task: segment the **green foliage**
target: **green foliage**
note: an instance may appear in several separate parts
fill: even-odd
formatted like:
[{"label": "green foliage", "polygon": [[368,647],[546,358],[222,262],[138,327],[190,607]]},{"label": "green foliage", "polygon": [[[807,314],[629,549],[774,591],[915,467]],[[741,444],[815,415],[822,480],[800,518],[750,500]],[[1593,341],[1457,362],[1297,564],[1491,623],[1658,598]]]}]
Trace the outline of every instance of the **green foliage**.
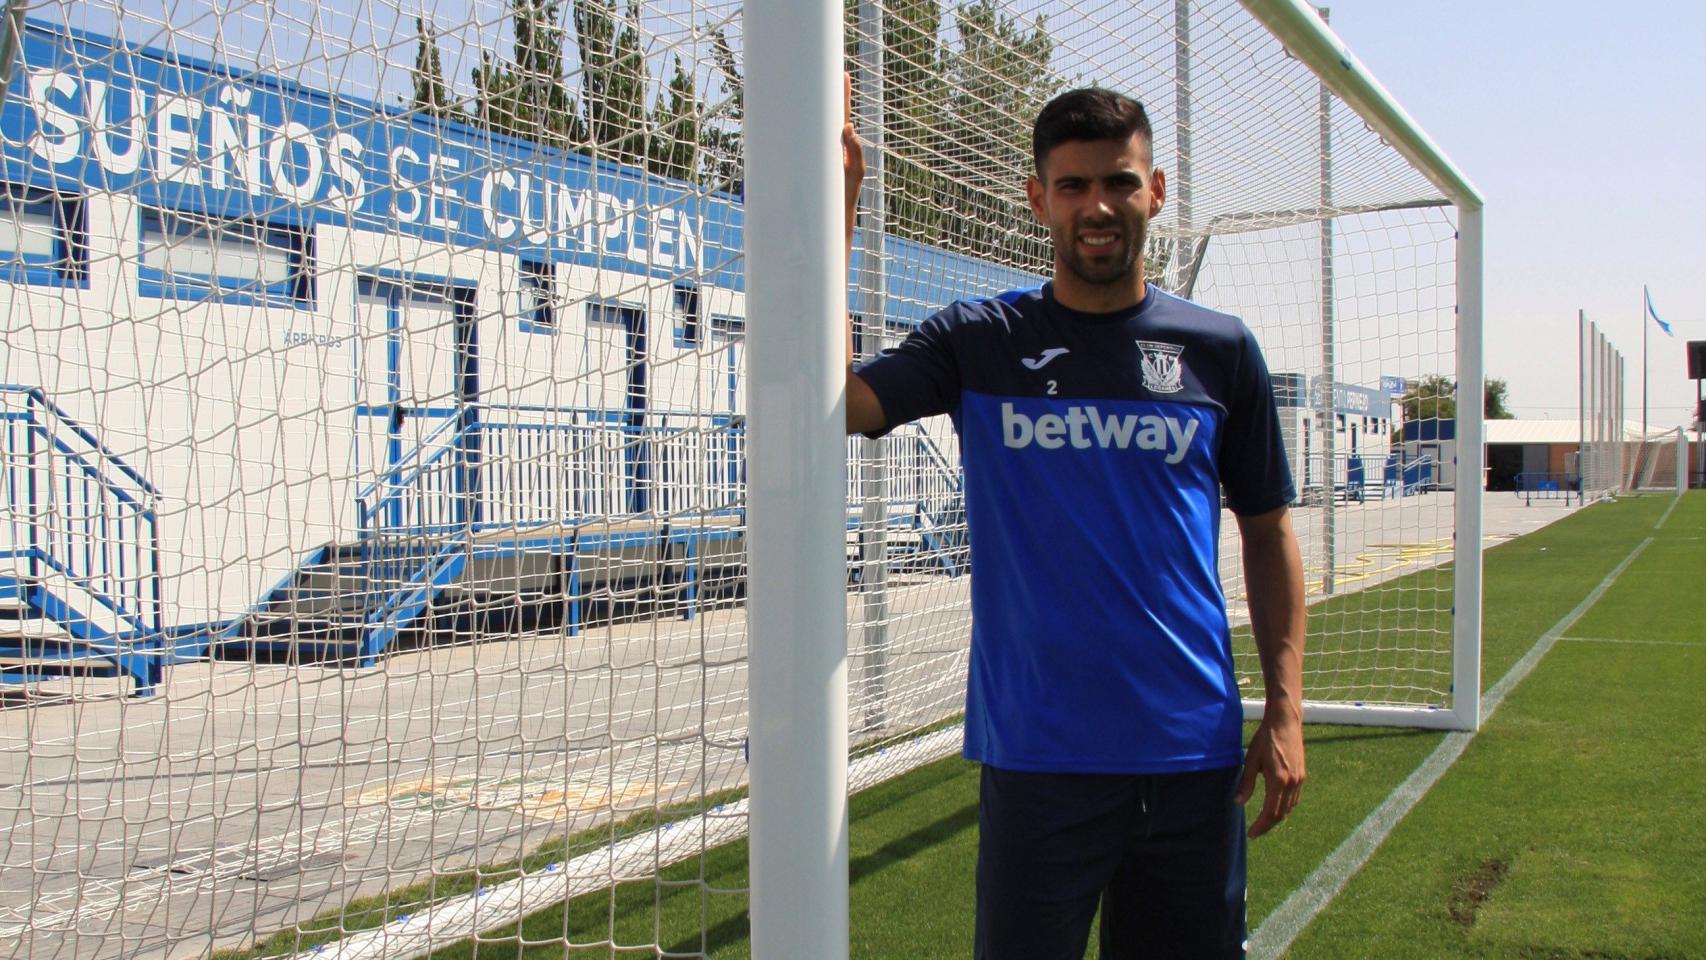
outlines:
[{"label": "green foliage", "polygon": [[412,73],[413,83],[411,107],[430,117],[441,120],[450,119],[465,119],[462,109],[453,102],[444,77],[440,52],[434,28],[424,17],[417,16],[415,20],[418,39],[417,55]]},{"label": "green foliage", "polygon": [[701,181],[708,186],[739,195],[744,191],[739,125],[744,119],[744,81],[723,26],[715,26],[708,31],[712,42],[712,51],[725,93],[721,102],[708,113],[700,127],[701,146],[703,151]]},{"label": "green foliage", "polygon": [[[1043,17],[1027,25],[989,0],[965,0],[954,9],[955,45],[946,44],[942,0],[893,0],[883,8],[885,172],[890,234],[987,258],[1041,269],[1053,260],[1046,231],[1029,216],[1023,194],[1023,172],[1029,169],[1029,125],[1038,109],[1061,86],[1050,67],[1054,46]],[[739,126],[744,116],[744,80],[723,26],[706,26],[722,94],[709,104],[701,97],[695,72],[677,56],[667,85],[655,92],[642,43],[641,6],[633,0],[571,0],[572,39],[580,62],[578,100],[569,94],[562,0],[509,0],[514,47],[509,60],[484,50],[473,74],[474,106],[468,115],[457,109],[444,81],[436,37],[426,21],[419,19],[413,106],[434,117],[457,117],[512,136],[599,156],[738,194],[742,187]],[[847,16],[856,18],[856,0],[847,0]]]},{"label": "green foliage", "polygon": [[1504,420],[1515,419],[1515,415],[1508,410],[1508,384],[1504,379],[1489,378],[1485,381],[1484,396],[1484,418],[1488,420]]},{"label": "green foliage", "polygon": [[569,147],[583,142],[586,134],[565,84],[564,29],[560,24],[561,10],[558,0],[511,0],[511,19],[514,38],[512,60],[499,60],[488,51],[481,52],[481,64],[472,72],[476,95],[475,120],[491,130],[555,147]]},{"label": "green foliage", "polygon": [[649,119],[646,100],[649,83],[647,64],[640,43],[640,12],[637,0],[629,0],[624,15],[618,17],[613,0],[574,0],[573,14],[581,63],[581,94],[592,153],[636,166],[648,159]]},{"label": "green foliage", "polygon": [[667,98],[660,99],[654,118],[649,167],[654,173],[682,180],[692,180],[700,171],[701,136],[699,119],[703,112],[692,74],[685,67],[680,57],[674,57],[674,71],[667,89]]},{"label": "green foliage", "polygon": [[[1169,271],[1173,269],[1176,255],[1179,251],[1181,240],[1159,237],[1152,233],[1147,238],[1144,259],[1145,278],[1164,289],[1178,293],[1182,278],[1169,276]],[[1184,265],[1188,257],[1188,245],[1187,256],[1178,258],[1180,266]]]},{"label": "green foliage", "polygon": [[952,92],[941,135],[945,162],[935,202],[949,215],[944,245],[972,256],[1008,263],[1039,265],[1054,262],[1048,231],[1029,214],[1024,194],[1024,175],[1031,169],[1030,132],[1034,117],[1061,86],[1049,67],[1054,47],[1044,16],[1027,26],[989,0],[959,3],[955,17],[959,46],[948,59],[946,70]]},{"label": "green foliage", "polygon": [[738,124],[742,117],[742,82],[733,51],[722,26],[708,28],[725,96],[711,108],[701,99],[694,71],[676,55],[668,84],[655,95],[642,42],[641,5],[629,0],[619,14],[615,0],[571,0],[575,49],[580,61],[578,101],[569,94],[564,46],[570,41],[561,0],[509,0],[514,43],[511,59],[499,58],[487,49],[472,74],[475,96],[471,112],[456,106],[444,77],[435,31],[422,17],[416,20],[418,37],[411,106],[429,116],[468,121],[511,136],[645,168],[656,174],[739,191],[740,179]]},{"label": "green foliage", "polygon": [[[1450,420],[1455,418],[1457,410],[1456,385],[1451,378],[1439,375],[1432,375],[1415,382],[1400,399],[1405,421],[1410,422],[1426,419]],[[1487,378],[1484,389],[1484,419],[1515,419],[1508,407],[1508,385],[1503,379]]]},{"label": "green foliage", "polygon": [[[894,0],[883,7],[884,186],[887,208],[887,230],[891,235],[952,249],[974,256],[1040,269],[1053,262],[1047,232],[1029,214],[1023,191],[1029,161],[1029,130],[1035,114],[1060,85],[1049,65],[1055,46],[1042,17],[1027,25],[988,0],[959,3],[953,14],[954,45],[945,41],[946,24],[941,0]],[[847,0],[846,9],[849,25],[856,25],[857,1]],[[848,56],[856,56],[856,46],[850,42]]]},{"label": "green foliage", "polygon": [[1456,418],[1456,386],[1453,379],[1441,375],[1430,375],[1414,383],[1400,399],[1405,422],[1415,422],[1428,419],[1451,420]]},{"label": "green foliage", "polygon": [[939,36],[942,26],[942,12],[939,0],[898,0],[883,6],[885,153],[884,181],[890,235],[927,243],[938,243],[945,231],[945,215],[935,196],[938,175],[933,167],[940,150],[942,116],[945,112],[942,78],[948,53]]}]

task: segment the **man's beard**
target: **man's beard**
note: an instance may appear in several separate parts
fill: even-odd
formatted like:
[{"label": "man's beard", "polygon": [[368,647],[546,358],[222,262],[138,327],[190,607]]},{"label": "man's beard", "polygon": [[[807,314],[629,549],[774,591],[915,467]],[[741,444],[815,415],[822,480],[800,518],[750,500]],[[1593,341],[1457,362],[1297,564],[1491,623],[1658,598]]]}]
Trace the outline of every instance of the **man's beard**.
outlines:
[{"label": "man's beard", "polygon": [[1130,279],[1140,264],[1146,240],[1146,223],[1126,224],[1119,239],[1112,246],[1116,248],[1114,255],[1093,262],[1081,254],[1075,231],[1069,235],[1065,244],[1056,237],[1056,248],[1064,253],[1061,258],[1064,267],[1084,283],[1095,286],[1117,285]]}]

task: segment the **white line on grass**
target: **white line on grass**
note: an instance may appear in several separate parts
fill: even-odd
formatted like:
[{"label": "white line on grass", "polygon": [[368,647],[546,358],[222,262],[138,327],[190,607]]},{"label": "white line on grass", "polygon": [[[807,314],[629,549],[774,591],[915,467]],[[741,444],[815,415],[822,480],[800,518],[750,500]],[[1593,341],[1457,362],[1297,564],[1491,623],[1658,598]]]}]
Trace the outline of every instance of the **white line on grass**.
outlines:
[{"label": "white line on grass", "polygon": [[[1470,731],[1448,733],[1439,745],[1273,913],[1268,916],[1250,938],[1249,960],[1276,960],[1286,952],[1296,938],[1343,889],[1395,827],[1457,761],[1475,735]],[[1561,620],[1543,634],[1499,682],[1481,697],[1481,718],[1484,726],[1505,698],[1527,676],[1563,635],[1604,595],[1653,539],[1649,537],[1636,546],[1598,586]]]},{"label": "white line on grass", "polygon": [[1656,523],[1653,529],[1657,530],[1662,528],[1668,519],[1674,509],[1681,499],[1681,491],[1678,491],[1677,495],[1673,497],[1672,501]]},{"label": "white line on grass", "polygon": [[1600,644],[1673,646],[1682,647],[1706,647],[1706,642],[1698,641],[1670,641],[1589,637],[1561,637],[1560,639],[1567,642]]}]

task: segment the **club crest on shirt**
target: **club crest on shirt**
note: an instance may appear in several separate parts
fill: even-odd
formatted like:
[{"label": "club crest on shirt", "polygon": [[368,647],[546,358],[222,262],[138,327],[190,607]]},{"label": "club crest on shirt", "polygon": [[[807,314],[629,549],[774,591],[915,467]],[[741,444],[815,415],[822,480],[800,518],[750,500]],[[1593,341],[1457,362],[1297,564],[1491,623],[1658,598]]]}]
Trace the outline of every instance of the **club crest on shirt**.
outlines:
[{"label": "club crest on shirt", "polygon": [[1141,363],[1142,385],[1151,393],[1174,393],[1183,390],[1182,346],[1163,342],[1136,341],[1142,355]]}]

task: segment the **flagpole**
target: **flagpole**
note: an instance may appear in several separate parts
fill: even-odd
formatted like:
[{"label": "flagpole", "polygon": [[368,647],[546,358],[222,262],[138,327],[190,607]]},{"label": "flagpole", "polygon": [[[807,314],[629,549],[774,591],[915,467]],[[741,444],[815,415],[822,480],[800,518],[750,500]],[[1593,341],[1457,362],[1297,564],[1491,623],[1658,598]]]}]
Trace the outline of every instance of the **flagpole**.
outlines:
[{"label": "flagpole", "polygon": [[1647,338],[1648,327],[1647,320],[1647,313],[1650,302],[1650,293],[1644,284],[1643,289],[1643,304],[1641,310],[1641,322],[1643,333],[1643,362],[1642,366],[1643,384],[1643,401],[1642,408],[1643,440],[1648,430],[1648,391],[1647,358],[1648,353]]}]

